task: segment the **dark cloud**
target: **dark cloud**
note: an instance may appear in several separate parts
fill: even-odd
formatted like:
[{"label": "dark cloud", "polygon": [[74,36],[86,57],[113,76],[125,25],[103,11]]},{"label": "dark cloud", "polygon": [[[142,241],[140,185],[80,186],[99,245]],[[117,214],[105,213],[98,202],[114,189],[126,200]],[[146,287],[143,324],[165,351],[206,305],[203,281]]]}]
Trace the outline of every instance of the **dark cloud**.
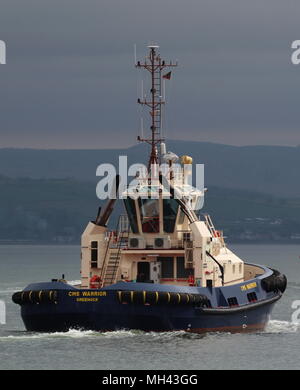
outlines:
[{"label": "dark cloud", "polygon": [[133,45],[137,44],[139,58],[144,58],[147,43],[156,42],[160,43],[162,56],[167,59],[178,59],[180,64],[168,86],[168,101],[166,127],[168,138],[191,139],[238,144],[273,144],[296,145],[300,143],[298,112],[300,68],[291,64],[291,41],[300,39],[299,20],[300,3],[296,1],[260,0],[247,1],[235,0],[151,0],[80,0],[0,0],[0,38],[7,43],[7,65],[0,65],[0,146],[31,147],[86,147],[121,146],[134,144],[139,125],[139,109],[135,103],[137,96],[137,81],[143,77],[133,68]]}]

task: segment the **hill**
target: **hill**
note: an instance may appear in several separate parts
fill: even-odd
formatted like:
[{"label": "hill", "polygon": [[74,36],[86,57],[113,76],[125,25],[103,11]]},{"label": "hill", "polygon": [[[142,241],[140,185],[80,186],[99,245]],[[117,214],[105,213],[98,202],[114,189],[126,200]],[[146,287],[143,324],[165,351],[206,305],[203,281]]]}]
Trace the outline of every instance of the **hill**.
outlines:
[{"label": "hill", "polygon": [[[208,143],[181,141],[168,141],[167,149],[179,155],[187,154],[192,156],[195,163],[205,163],[205,183],[206,187],[215,186],[225,188],[232,188],[252,191],[284,197],[300,197],[300,185],[298,169],[300,165],[300,147],[264,146],[246,146],[240,147]],[[13,178],[26,177],[38,179],[43,178],[70,178],[82,181],[91,181],[95,183],[97,179],[95,175],[97,166],[102,163],[111,163],[118,168],[118,155],[128,155],[128,164],[139,162],[146,163],[145,157],[148,153],[147,145],[141,144],[128,149],[102,150],[46,150],[24,149],[0,149],[0,174]]]},{"label": "hill", "polygon": [[[52,179],[10,178],[1,176],[0,181],[0,243],[14,243],[18,242],[33,243],[66,243],[79,244],[80,236],[88,221],[95,218],[98,208],[101,203],[96,197],[95,184],[91,182],[85,182],[72,179]],[[286,199],[250,191],[211,187],[206,194],[204,208],[200,212],[211,214],[217,228],[222,229],[230,242],[236,241],[249,242],[300,242],[300,199]],[[115,228],[118,214],[123,212],[123,204],[119,202],[109,224]]]}]

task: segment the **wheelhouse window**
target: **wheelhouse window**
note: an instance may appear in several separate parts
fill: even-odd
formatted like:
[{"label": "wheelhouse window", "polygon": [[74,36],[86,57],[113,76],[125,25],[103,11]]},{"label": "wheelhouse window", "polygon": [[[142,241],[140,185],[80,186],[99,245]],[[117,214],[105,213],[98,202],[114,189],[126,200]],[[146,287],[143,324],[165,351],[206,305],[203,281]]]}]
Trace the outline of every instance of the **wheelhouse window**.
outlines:
[{"label": "wheelhouse window", "polygon": [[145,233],[158,233],[159,231],[159,200],[157,199],[140,199],[139,197],[139,203],[141,218],[142,232]]},{"label": "wheelhouse window", "polygon": [[164,232],[169,233],[173,233],[174,231],[175,224],[179,205],[177,201],[173,199],[164,199],[163,202],[163,220]]},{"label": "wheelhouse window", "polygon": [[164,278],[174,278],[174,258],[172,257],[158,257],[158,261],[162,262],[161,263],[161,277]]},{"label": "wheelhouse window", "polygon": [[124,202],[125,206],[129,221],[130,227],[132,232],[136,234],[139,233],[138,230],[137,217],[135,205],[135,201],[133,199],[129,198],[125,199],[124,198]]},{"label": "wheelhouse window", "polygon": [[178,224],[182,225],[184,223],[185,215],[181,208],[180,209],[179,211]]}]

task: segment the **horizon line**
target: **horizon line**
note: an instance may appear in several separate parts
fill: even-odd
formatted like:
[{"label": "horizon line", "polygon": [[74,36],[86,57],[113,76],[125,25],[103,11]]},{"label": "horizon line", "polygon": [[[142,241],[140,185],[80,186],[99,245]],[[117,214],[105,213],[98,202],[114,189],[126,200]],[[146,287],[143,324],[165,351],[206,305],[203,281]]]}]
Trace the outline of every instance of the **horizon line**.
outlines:
[{"label": "horizon line", "polygon": [[[0,147],[0,150],[43,150],[48,151],[46,150],[53,151],[75,151],[82,150],[86,151],[103,150],[125,150],[140,146],[143,143],[137,143],[129,146],[123,147],[101,147],[97,148],[93,147],[86,147],[82,148],[78,147],[39,147],[23,146],[25,147],[17,146],[8,146]],[[234,148],[257,147],[271,147],[294,148],[300,148],[300,144],[296,145],[269,144],[251,144],[239,145],[227,144],[218,142],[206,141],[180,140],[182,139],[169,139],[168,142],[172,142],[205,144],[233,147]]]}]

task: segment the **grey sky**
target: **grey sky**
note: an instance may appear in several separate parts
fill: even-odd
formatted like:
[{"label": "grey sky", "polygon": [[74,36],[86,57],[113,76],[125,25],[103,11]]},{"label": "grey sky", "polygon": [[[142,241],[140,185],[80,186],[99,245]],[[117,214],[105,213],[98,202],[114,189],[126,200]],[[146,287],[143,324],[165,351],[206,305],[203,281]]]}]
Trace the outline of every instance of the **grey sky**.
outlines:
[{"label": "grey sky", "polygon": [[0,65],[0,147],[85,148],[117,147],[133,145],[139,130],[140,110],[136,104],[138,84],[143,75],[133,68],[133,45],[137,43],[138,57],[143,59],[148,42],[158,42],[163,59],[179,60],[179,65],[168,85],[166,118],[167,136],[174,139],[185,139],[242,145],[248,144],[300,145],[298,110],[300,95],[300,66],[291,65],[291,42],[300,38],[300,1],[276,0],[150,0],[0,0],[0,39],[7,43],[7,65]]}]

